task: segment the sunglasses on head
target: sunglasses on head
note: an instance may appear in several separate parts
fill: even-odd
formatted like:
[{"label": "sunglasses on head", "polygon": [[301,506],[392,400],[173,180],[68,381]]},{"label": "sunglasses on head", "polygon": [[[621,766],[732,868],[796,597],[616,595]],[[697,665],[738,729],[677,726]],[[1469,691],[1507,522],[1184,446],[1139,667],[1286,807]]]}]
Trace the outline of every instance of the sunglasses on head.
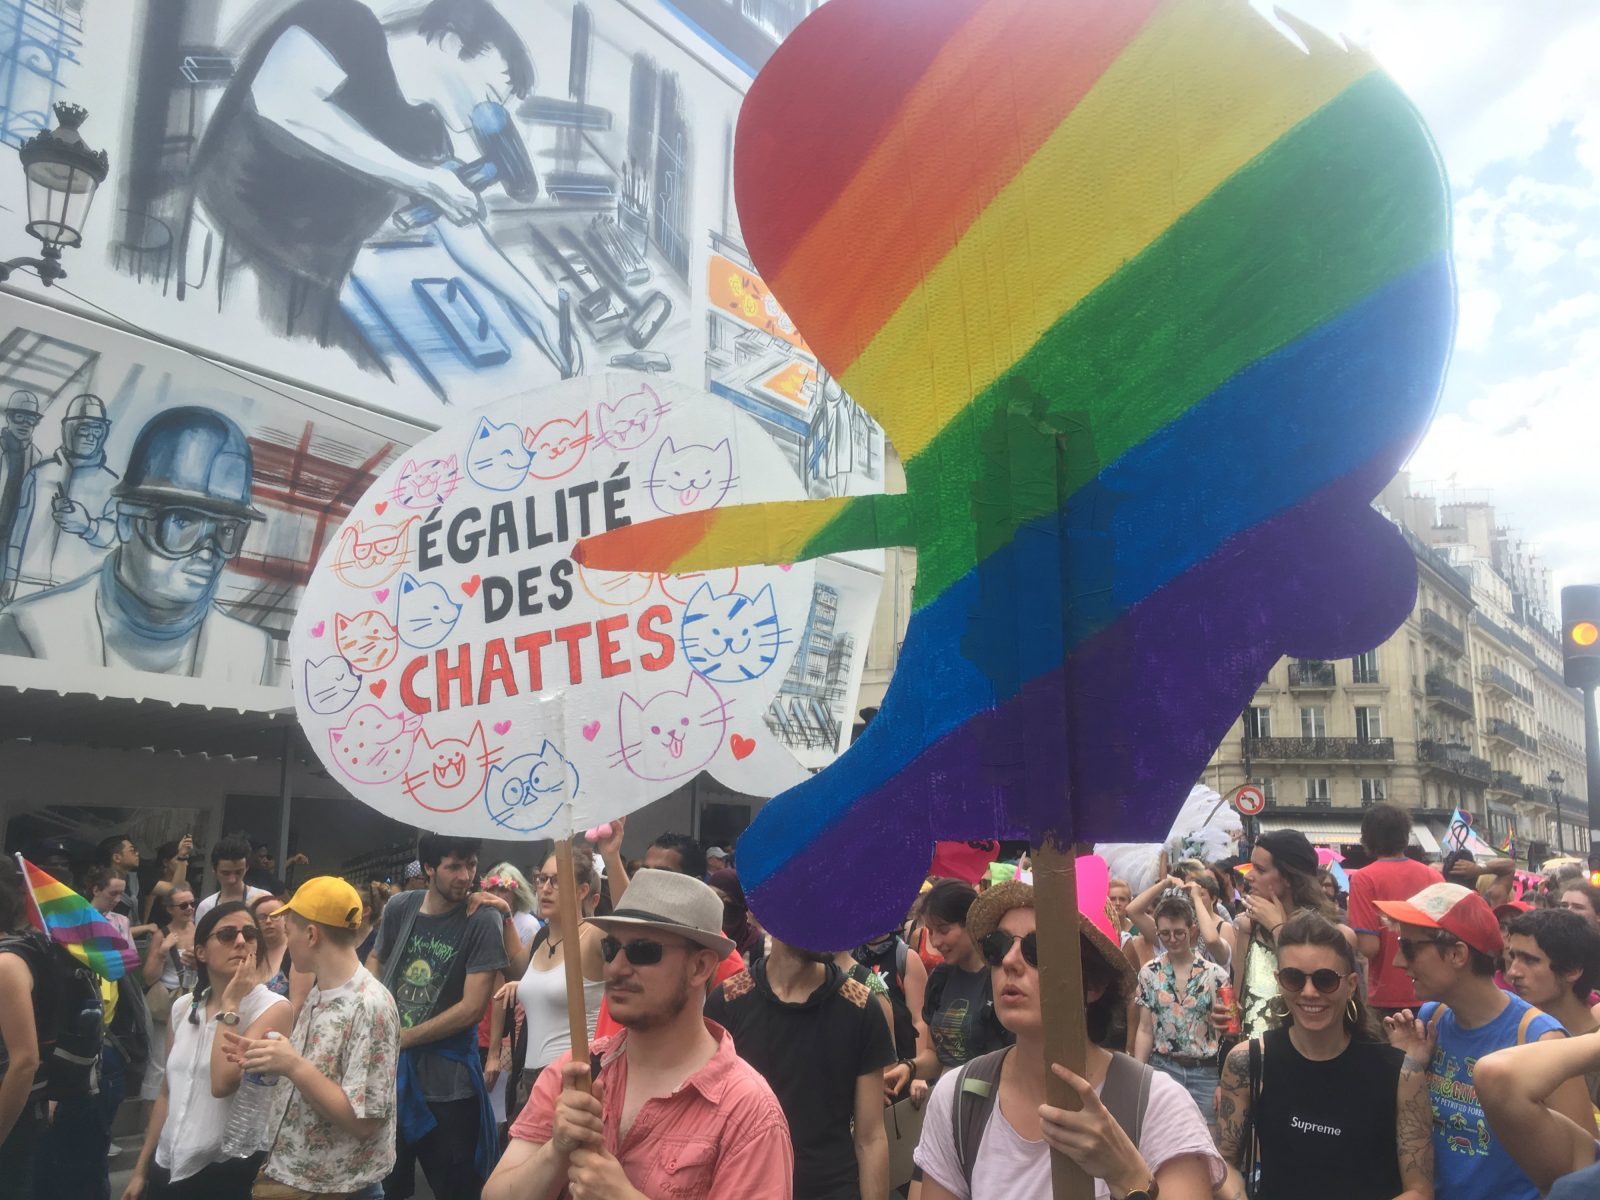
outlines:
[{"label": "sunglasses on head", "polygon": [[1434,937],[1418,938],[1398,937],[1397,942],[1401,954],[1407,961],[1414,959],[1419,947],[1427,945],[1432,945],[1441,949],[1455,944],[1457,939],[1448,934],[1443,934]]},{"label": "sunglasses on head", "polygon": [[1003,930],[994,930],[980,940],[979,949],[984,960],[989,966],[997,968],[1001,966],[1014,944],[1020,940],[1022,956],[1028,966],[1038,967],[1037,942],[1035,933],[1024,934],[1020,939],[1015,935]]},{"label": "sunglasses on head", "polygon": [[1275,974],[1280,988],[1286,994],[1298,994],[1304,991],[1306,983],[1310,982],[1317,992],[1326,995],[1336,992],[1345,979],[1344,975],[1331,969],[1324,968],[1308,973],[1296,968],[1282,968]]},{"label": "sunglasses on head", "polygon": [[211,934],[212,937],[227,944],[233,944],[241,937],[248,943],[253,943],[258,940],[259,932],[255,926],[235,926],[214,929]]},{"label": "sunglasses on head", "polygon": [[604,961],[610,963],[621,953],[632,966],[647,966],[659,964],[668,946],[661,942],[645,939],[640,939],[625,944],[611,937],[606,937],[601,940],[601,950]]}]

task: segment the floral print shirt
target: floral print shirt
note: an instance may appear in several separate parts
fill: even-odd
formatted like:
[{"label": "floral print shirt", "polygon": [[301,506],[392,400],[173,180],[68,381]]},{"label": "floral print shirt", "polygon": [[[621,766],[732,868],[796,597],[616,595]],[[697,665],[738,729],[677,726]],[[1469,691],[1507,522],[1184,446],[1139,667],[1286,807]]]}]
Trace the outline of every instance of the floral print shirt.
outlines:
[{"label": "floral print shirt", "polygon": [[270,1180],[313,1193],[346,1193],[384,1179],[395,1163],[399,1021],[393,997],[364,966],[350,980],[336,989],[312,989],[290,1035],[297,1051],[344,1091],[358,1117],[383,1118],[385,1123],[367,1139],[358,1138],[329,1122],[293,1086],[276,1088],[270,1128],[277,1130],[262,1171]]},{"label": "floral print shirt", "polygon": [[1175,969],[1164,953],[1146,965],[1139,973],[1136,996],[1137,1004],[1151,1012],[1153,1019],[1153,1052],[1161,1055],[1204,1058],[1218,1054],[1220,1037],[1210,1024],[1210,1011],[1220,989],[1228,980],[1228,972],[1216,963],[1196,957],[1192,962],[1187,983],[1180,992]]}]

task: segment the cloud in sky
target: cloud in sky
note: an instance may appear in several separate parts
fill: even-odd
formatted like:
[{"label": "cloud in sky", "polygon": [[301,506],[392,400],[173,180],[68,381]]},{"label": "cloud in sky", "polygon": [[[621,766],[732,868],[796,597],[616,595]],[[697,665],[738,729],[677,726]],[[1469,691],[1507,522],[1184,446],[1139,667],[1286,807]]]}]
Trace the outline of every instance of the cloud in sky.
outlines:
[{"label": "cloud in sky", "polygon": [[[1553,568],[1556,584],[1600,581],[1600,3],[1554,0],[1525,5],[1489,0],[1282,0],[1294,16],[1370,50],[1416,102],[1440,146],[1453,191],[1460,316],[1456,349],[1435,423],[1410,463],[1414,482],[1442,486],[1453,475],[1460,488],[1491,488],[1501,522],[1516,526]],[[1251,0],[1270,17],[1269,0]]]}]

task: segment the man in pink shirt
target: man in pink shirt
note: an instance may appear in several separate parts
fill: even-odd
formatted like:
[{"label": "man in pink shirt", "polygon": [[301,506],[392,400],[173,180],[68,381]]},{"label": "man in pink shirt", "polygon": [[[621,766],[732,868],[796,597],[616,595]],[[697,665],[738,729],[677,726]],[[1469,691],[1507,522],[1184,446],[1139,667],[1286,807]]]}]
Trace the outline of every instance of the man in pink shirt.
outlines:
[{"label": "man in pink shirt", "polygon": [[1361,823],[1361,842],[1374,861],[1350,875],[1348,921],[1357,936],[1359,950],[1367,960],[1368,1004],[1383,1018],[1404,1009],[1416,1009],[1419,1003],[1411,979],[1395,962],[1398,934],[1385,923],[1376,902],[1405,900],[1432,884],[1444,882],[1442,875],[1433,868],[1405,856],[1411,833],[1411,821],[1405,810],[1388,803],[1376,803],[1366,810]]},{"label": "man in pink shirt", "polygon": [[[510,1133],[510,1144],[483,1190],[483,1200],[552,1200],[566,1186],[574,1200],[674,1200],[791,1200],[794,1155],[785,1118],[774,1094],[758,1072],[737,1056],[729,1033],[702,1015],[707,984],[734,944],[721,934],[722,903],[708,885],[686,875],[644,868],[630,882],[623,907],[591,922],[604,930],[605,986],[610,1009],[623,1031],[593,1042],[590,1063],[564,1055],[544,1070]],[[593,1096],[578,1088],[593,1073]]]}]

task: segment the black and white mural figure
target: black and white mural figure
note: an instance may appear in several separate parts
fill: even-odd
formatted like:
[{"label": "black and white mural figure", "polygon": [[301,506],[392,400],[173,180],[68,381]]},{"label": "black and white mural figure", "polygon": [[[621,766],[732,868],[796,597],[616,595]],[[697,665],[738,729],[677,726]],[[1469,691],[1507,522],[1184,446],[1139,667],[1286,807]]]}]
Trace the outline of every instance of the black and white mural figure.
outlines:
[{"label": "black and white mural figure", "polygon": [[275,670],[272,640],[264,630],[230,616],[214,603],[225,565],[239,554],[251,525],[265,518],[251,503],[253,468],[250,445],[234,421],[210,409],[186,406],[164,410],[146,423],[134,441],[124,476],[112,487],[109,527],[116,546],[99,565],[73,581],[11,603],[0,615],[0,652],[76,666],[95,665],[190,676],[228,683],[271,684]]},{"label": "black and white mural figure", "polygon": [[0,580],[3,580],[4,553],[17,510],[25,477],[39,462],[42,454],[34,443],[34,431],[42,418],[42,404],[35,393],[24,388],[12,392],[6,403],[3,426],[0,430]]},{"label": "black and white mural figure", "polygon": [[[503,103],[532,92],[535,71],[527,49],[509,22],[486,0],[431,0],[421,11],[384,20],[361,0],[300,0],[260,32],[249,43],[203,134],[192,167],[193,201],[185,243],[214,230],[228,258],[218,270],[253,272],[265,321],[274,333],[306,336],[365,355],[365,341],[341,310],[341,295],[363,246],[394,217],[402,229],[427,228],[464,272],[499,299],[565,378],[578,372],[576,344],[559,336],[559,308],[530,277],[510,261],[490,236],[482,191],[495,181],[526,196],[538,189],[528,155]],[[241,280],[222,277],[219,288],[238,287]]]},{"label": "black and white mural figure", "polygon": [[39,461],[23,479],[5,553],[4,600],[17,599],[69,580],[95,567],[116,540],[116,511],[112,492],[120,476],[107,465],[105,445],[112,426],[105,404],[98,395],[86,393],[72,398],[61,420],[61,444],[52,455]]}]

